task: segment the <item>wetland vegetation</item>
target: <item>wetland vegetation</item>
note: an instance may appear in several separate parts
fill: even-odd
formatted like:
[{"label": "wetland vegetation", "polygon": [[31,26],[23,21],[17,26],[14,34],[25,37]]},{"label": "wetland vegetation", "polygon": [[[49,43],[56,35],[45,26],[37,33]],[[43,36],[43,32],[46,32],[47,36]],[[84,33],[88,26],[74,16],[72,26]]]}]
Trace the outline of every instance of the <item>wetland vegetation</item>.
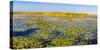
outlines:
[{"label": "wetland vegetation", "polygon": [[72,46],[77,45],[75,46],[84,45],[97,44],[97,16],[94,14],[79,13],[75,13],[61,12],[10,12],[13,13],[13,17],[12,15],[11,20],[13,20],[13,22],[11,26],[13,27],[12,33],[11,40],[12,41],[11,48],[17,49],[28,48],[36,48],[51,47],[69,46]]}]

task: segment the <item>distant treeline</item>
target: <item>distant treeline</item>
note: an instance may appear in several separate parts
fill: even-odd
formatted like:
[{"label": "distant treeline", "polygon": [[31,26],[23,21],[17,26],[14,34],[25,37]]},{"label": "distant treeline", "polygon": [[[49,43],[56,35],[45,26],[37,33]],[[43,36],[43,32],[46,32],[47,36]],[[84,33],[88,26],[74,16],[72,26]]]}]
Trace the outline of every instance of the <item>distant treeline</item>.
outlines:
[{"label": "distant treeline", "polygon": [[52,17],[57,16],[62,17],[60,16],[73,17],[94,17],[95,19],[96,15],[97,14],[93,14],[83,13],[79,13],[67,12],[10,12],[13,14],[29,14],[36,15],[47,16]]}]

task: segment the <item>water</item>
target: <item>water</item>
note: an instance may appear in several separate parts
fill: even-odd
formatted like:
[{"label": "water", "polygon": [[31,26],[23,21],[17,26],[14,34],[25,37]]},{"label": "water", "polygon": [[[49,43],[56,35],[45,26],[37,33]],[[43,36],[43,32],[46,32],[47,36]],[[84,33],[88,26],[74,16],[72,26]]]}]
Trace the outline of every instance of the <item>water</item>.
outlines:
[{"label": "water", "polygon": [[[56,24],[54,23],[59,23],[63,25],[65,27],[69,27],[68,23],[69,24],[72,24],[72,26],[82,27],[91,28],[95,28],[96,26],[96,22],[92,22],[92,21],[96,21],[96,18],[73,18],[70,20],[64,19],[60,19],[59,21],[59,18],[55,18],[54,16],[54,18],[50,17],[45,17],[41,18],[38,19],[41,19],[52,25]],[[29,33],[34,33],[41,28],[37,27],[24,25],[29,22],[32,23],[36,22],[36,19],[35,18],[29,21],[29,20],[22,18],[24,19],[20,18],[22,19],[18,19],[14,18],[13,21],[14,22],[13,25],[14,32],[13,32],[15,37],[15,35],[20,36],[18,35],[22,36],[26,35],[24,36],[31,34]]]}]

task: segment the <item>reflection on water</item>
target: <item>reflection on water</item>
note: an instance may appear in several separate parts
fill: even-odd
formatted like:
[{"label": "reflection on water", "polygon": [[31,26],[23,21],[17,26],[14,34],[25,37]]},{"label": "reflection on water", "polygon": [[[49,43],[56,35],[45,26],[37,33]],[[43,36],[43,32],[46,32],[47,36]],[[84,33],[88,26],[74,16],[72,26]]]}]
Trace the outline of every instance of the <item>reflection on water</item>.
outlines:
[{"label": "reflection on water", "polygon": [[14,31],[13,34],[14,32],[13,36],[29,36],[31,34],[37,32],[35,31],[41,29],[39,28],[33,28],[23,31]]}]

